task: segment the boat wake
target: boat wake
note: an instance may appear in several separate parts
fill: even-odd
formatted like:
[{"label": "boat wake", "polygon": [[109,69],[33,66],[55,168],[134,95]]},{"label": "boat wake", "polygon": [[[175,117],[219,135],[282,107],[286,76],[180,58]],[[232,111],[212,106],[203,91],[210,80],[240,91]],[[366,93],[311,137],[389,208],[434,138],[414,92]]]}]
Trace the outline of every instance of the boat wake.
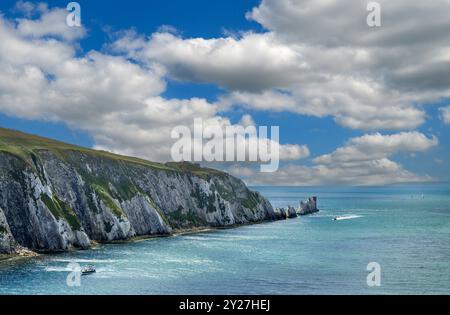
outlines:
[{"label": "boat wake", "polygon": [[71,268],[65,267],[56,267],[50,266],[52,267],[45,267],[45,271],[48,272],[71,272],[72,270]]},{"label": "boat wake", "polygon": [[52,262],[72,263],[74,262],[79,263],[112,263],[117,262],[117,260],[107,259],[80,259],[74,258],[70,259],[70,258],[65,259],[59,258],[54,258],[56,259],[51,259]]},{"label": "boat wake", "polygon": [[349,220],[359,218],[363,217],[362,216],[356,215],[351,215],[347,216],[340,216],[333,218],[334,221],[338,221]]}]

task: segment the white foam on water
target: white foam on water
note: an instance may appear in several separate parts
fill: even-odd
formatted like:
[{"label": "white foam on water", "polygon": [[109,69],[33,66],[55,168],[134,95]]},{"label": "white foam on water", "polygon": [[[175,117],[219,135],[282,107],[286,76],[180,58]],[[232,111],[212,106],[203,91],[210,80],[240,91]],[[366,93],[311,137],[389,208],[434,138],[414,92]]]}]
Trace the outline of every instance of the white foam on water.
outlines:
[{"label": "white foam on water", "polygon": [[310,218],[326,218],[330,217],[334,218],[337,217],[331,214],[324,214],[314,213],[316,214],[312,214],[305,217]]},{"label": "white foam on water", "polygon": [[362,216],[358,215],[349,215],[347,216],[343,216],[335,217],[334,220],[339,221],[345,220],[349,220],[358,218],[362,218]]},{"label": "white foam on water", "polygon": [[[47,272],[70,272],[74,271],[73,269],[68,266],[48,266],[43,269]],[[110,272],[114,272],[115,271],[114,269],[104,268],[98,268],[97,270],[96,268],[96,273]]]},{"label": "white foam on water", "polygon": [[74,271],[70,268],[66,267],[62,267],[48,266],[50,267],[45,267],[45,271],[48,272],[69,272]]},{"label": "white foam on water", "polygon": [[71,262],[80,263],[112,263],[117,262],[117,260],[105,259],[104,260],[100,259],[79,259],[75,258],[71,259],[64,259],[54,258],[56,259],[51,259],[52,262],[58,262],[73,263]]}]

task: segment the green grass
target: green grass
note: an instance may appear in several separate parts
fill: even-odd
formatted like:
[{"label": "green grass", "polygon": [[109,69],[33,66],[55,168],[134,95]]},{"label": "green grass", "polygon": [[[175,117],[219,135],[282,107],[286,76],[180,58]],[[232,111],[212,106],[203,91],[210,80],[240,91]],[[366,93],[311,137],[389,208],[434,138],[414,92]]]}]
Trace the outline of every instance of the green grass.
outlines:
[{"label": "green grass", "polygon": [[43,201],[47,208],[53,215],[56,219],[60,219],[62,216],[59,207],[57,206],[56,205],[53,199],[51,198],[46,194],[41,194],[41,200]]},{"label": "green grass", "polygon": [[249,196],[245,199],[241,200],[241,204],[246,208],[253,210],[258,206],[259,202],[259,200],[256,193],[252,192],[249,192]]},{"label": "green grass", "polygon": [[71,226],[72,230],[77,231],[81,230],[81,225],[79,220],[72,208],[66,203],[61,200],[55,196],[51,198],[46,194],[41,194],[41,199],[56,219],[63,219]]},{"label": "green grass", "polygon": [[235,200],[236,198],[235,192],[232,190],[232,186],[226,187],[224,187],[221,183],[217,182],[215,182],[215,187],[220,196],[225,200],[230,201],[230,202]]},{"label": "green grass", "polygon": [[104,151],[95,150],[74,145],[69,144],[62,142],[13,130],[2,128],[0,128],[0,151],[12,154],[29,162],[31,158],[31,153],[40,151],[41,150],[48,150],[62,159],[73,151],[87,154],[93,156],[100,157],[112,160],[122,161],[162,170],[173,170],[172,168],[160,163],[152,162],[137,158],[119,155]]},{"label": "green grass", "polygon": [[[116,217],[122,218],[127,216],[114,200],[122,201],[129,200],[139,194],[147,195],[136,186],[128,175],[121,179],[119,183],[114,183],[114,191],[110,190],[108,179],[100,178],[82,171],[78,159],[73,159],[74,153],[81,153],[90,157],[103,159],[107,161],[117,162],[117,167],[134,165],[177,174],[183,173],[201,178],[208,181],[214,177],[227,176],[226,173],[213,169],[203,168],[196,164],[187,162],[177,163],[171,162],[164,164],[149,161],[139,158],[119,155],[104,151],[99,151],[54,140],[9,129],[0,128],[0,151],[10,154],[29,164],[37,174],[41,175],[41,164],[40,160],[42,151],[48,151],[64,162],[75,167],[86,182]],[[74,228],[80,228],[79,221],[72,209],[66,204],[60,200],[43,195],[42,199],[54,216],[58,218],[63,218]],[[214,212],[213,206],[216,196],[203,196],[198,190],[193,193],[201,206],[209,206],[208,211]],[[183,218],[192,221],[198,221],[192,213],[183,213],[177,210],[171,217]],[[88,202],[93,211],[99,211],[91,198]],[[168,221],[163,212],[155,205],[155,209],[159,212],[164,221]],[[249,206],[253,205],[252,200],[244,201]],[[223,195],[227,195],[226,190],[222,190]]]},{"label": "green grass", "polygon": [[177,222],[182,222],[180,223],[188,222],[194,225],[199,225],[200,222],[198,217],[194,215],[190,210],[186,213],[183,212],[183,207],[179,206],[177,210],[168,214],[168,216],[172,219]]},{"label": "green grass", "polygon": [[192,174],[197,176],[206,180],[208,180],[213,176],[223,176],[227,175],[227,174],[218,170],[207,168],[203,168],[196,164],[188,162],[174,163],[176,162],[171,162],[164,164],[167,166],[171,168],[180,172],[184,172]]},{"label": "green grass", "polygon": [[182,172],[190,173],[207,180],[213,176],[220,176],[226,174],[215,169],[202,168],[194,164],[186,162],[180,163],[167,163],[165,164],[153,162],[134,157],[120,155],[104,151],[95,150],[58,141],[9,129],[0,128],[0,152],[5,152],[13,155],[27,162],[31,165],[34,165],[31,157],[33,153],[37,153],[42,150],[46,150],[51,152],[62,160],[66,160],[74,152],[84,153],[93,157],[97,157],[120,162],[137,165],[163,171]]},{"label": "green grass", "polygon": [[117,218],[121,218],[126,217],[125,213],[123,211],[116,203],[113,198],[105,188],[101,186],[92,183],[92,187],[99,197],[103,202]]},{"label": "green grass", "polygon": [[123,180],[115,187],[117,191],[117,193],[121,200],[128,201],[135,197],[137,195],[141,193],[139,189],[129,180],[127,179],[128,180]]}]

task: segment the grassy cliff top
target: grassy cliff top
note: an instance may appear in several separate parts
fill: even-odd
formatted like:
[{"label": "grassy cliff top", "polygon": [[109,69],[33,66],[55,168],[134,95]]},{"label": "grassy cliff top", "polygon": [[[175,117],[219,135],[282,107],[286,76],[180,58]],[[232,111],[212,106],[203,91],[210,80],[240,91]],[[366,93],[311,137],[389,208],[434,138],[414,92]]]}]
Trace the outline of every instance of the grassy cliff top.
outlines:
[{"label": "grassy cliff top", "polygon": [[135,164],[160,170],[186,172],[199,176],[212,175],[223,175],[224,173],[214,169],[202,168],[198,165],[186,162],[180,163],[174,163],[170,162],[165,164],[153,162],[138,158],[120,155],[105,151],[95,150],[79,146],[68,144],[63,142],[10,129],[0,128],[0,152],[5,152],[20,158],[25,161],[30,161],[32,153],[37,153],[42,150],[49,151],[62,158],[73,151],[83,153],[95,157]]}]

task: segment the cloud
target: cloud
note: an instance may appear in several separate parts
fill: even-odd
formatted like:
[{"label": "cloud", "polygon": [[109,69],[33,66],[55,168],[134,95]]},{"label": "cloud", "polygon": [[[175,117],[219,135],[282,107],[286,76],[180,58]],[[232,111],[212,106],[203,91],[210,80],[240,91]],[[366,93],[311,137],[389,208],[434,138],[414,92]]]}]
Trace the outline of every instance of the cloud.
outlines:
[{"label": "cloud", "polygon": [[440,108],[441,116],[441,118],[445,124],[450,124],[450,106],[448,106],[446,107]]},{"label": "cloud", "polygon": [[[78,41],[85,36],[86,32],[75,32],[65,24],[66,12],[62,9],[49,9],[44,5],[34,6],[23,2],[20,7],[33,17],[11,21],[0,15],[0,69],[0,112],[23,118],[63,122],[73,128],[85,130],[91,135],[97,148],[159,161],[170,161],[170,149],[174,141],[170,136],[173,127],[181,125],[192,127],[195,118],[201,118],[209,124],[216,124],[221,126],[232,125],[227,118],[219,115],[219,106],[200,98],[180,99],[168,99],[161,96],[166,90],[165,69],[156,63],[137,63],[129,60],[126,56],[92,51],[85,53],[77,51]],[[280,145],[285,158],[289,160],[305,156],[307,148],[297,145]],[[244,116],[242,122],[252,124],[254,120],[249,116]]]},{"label": "cloud", "polygon": [[[401,103],[395,104],[386,104],[378,107],[376,103],[370,104],[362,104],[357,101],[357,94],[361,94],[365,88],[372,88],[355,82],[342,78],[342,83],[337,79],[333,88],[328,88],[327,84],[314,86],[310,86],[313,93],[309,95],[277,90],[265,91],[261,93],[241,92],[236,91],[221,97],[219,104],[224,109],[228,109],[234,106],[240,106],[263,111],[278,112],[286,111],[304,115],[318,117],[322,118],[330,115],[334,116],[334,120],[339,124],[346,127],[354,129],[371,130],[384,129],[393,130],[412,129],[424,122],[424,111],[415,106],[407,105]],[[355,85],[350,88],[354,93],[354,95],[345,95],[345,87],[339,87],[338,85],[346,86]],[[327,93],[320,93],[321,89],[327,90]]]},{"label": "cloud", "polygon": [[240,122],[239,120],[239,124],[245,127],[251,126],[255,126],[256,125],[251,115],[246,114],[242,116]]},{"label": "cloud", "polygon": [[310,151],[308,147],[309,146],[304,145],[300,146],[301,145],[284,145],[280,147],[280,157],[282,161],[297,160],[304,159],[310,156]]},{"label": "cloud", "polygon": [[216,83],[231,92],[222,98],[223,104],[245,106],[261,110],[284,111],[319,117],[332,116],[337,123],[348,128],[367,130],[401,130],[414,129],[425,121],[425,112],[420,104],[429,103],[449,96],[450,47],[448,41],[450,2],[446,0],[438,0],[426,4],[404,0],[394,1],[380,0],[382,11],[382,27],[373,29],[366,25],[366,2],[323,0],[264,0],[247,14],[248,19],[258,22],[266,29],[265,33],[246,32],[240,35],[209,39],[199,38],[183,38],[179,35],[161,32],[146,38],[137,35],[121,37],[111,48],[124,52],[141,62],[157,62],[163,64],[172,78],[186,81]]},{"label": "cloud", "polygon": [[269,90],[258,94],[254,93],[235,91],[221,97],[219,103],[224,110],[232,107],[236,105],[255,109],[263,111],[296,111],[296,101],[292,94],[283,92],[281,91]]},{"label": "cloud", "polygon": [[[83,26],[79,27],[69,27],[66,22],[66,17],[69,12],[62,8],[57,8],[49,10],[45,3],[34,4],[30,2],[25,2],[19,1],[16,5],[16,9],[24,13],[29,18],[21,18],[17,19],[17,30],[20,35],[35,38],[46,36],[60,37],[66,40],[70,40],[70,41],[84,37],[86,33],[86,30]],[[39,19],[29,19],[34,14],[39,14]]]},{"label": "cloud", "polygon": [[352,185],[381,185],[398,183],[431,181],[432,177],[417,175],[405,169],[398,163],[389,159],[393,154],[404,152],[421,152],[426,151],[438,145],[437,137],[428,138],[419,132],[405,132],[391,135],[370,134],[350,139],[346,145],[337,149],[331,153],[318,157],[313,160],[314,165],[309,167],[295,164],[287,164],[276,173],[269,176],[265,174],[257,174],[252,168],[241,166],[233,166],[229,172],[245,174],[246,181],[252,184],[267,185],[300,185],[298,186],[333,184]]},{"label": "cloud", "polygon": [[225,108],[235,105],[269,111],[290,111],[298,114],[318,117],[333,116],[337,123],[350,128],[370,130],[377,129],[407,129],[414,128],[424,122],[425,116],[424,111],[416,107],[405,95],[393,92],[370,77],[355,76],[353,72],[361,72],[356,67],[364,65],[356,60],[355,69],[343,69],[329,61],[338,58],[343,60],[337,64],[344,64],[353,58],[365,60],[364,53],[347,49],[331,53],[317,52],[315,47],[292,46],[279,41],[275,33],[266,33],[262,34],[246,33],[239,40],[233,37],[210,39],[183,39],[170,33],[155,33],[148,41],[132,33],[121,38],[110,47],[114,50],[124,53],[140,62],[158,62],[165,66],[169,75],[176,79],[186,81],[215,83],[231,91],[221,98],[221,105]]},{"label": "cloud", "polygon": [[[148,41],[130,31],[123,37],[118,39],[110,48],[116,51],[124,52],[140,61],[156,61],[166,66],[171,76],[179,80],[213,83],[232,90],[261,91],[278,85],[282,86],[292,81],[297,73],[294,69],[300,70],[303,66],[296,51],[277,42],[276,38],[270,33],[259,34],[247,33],[240,40],[233,37],[210,39],[197,38],[185,39],[171,33],[166,32],[153,34]],[[135,50],[130,50],[131,46]]]},{"label": "cloud", "polygon": [[265,174],[260,174],[253,169],[244,166],[228,169],[231,174],[244,178],[245,182],[251,185],[290,186],[308,186],[331,185],[366,186],[378,186],[401,183],[428,182],[434,180],[429,176],[419,176],[409,171],[405,170],[398,164],[388,159],[371,161],[353,168],[330,168],[323,166],[314,166],[310,167],[296,164],[289,164],[279,169],[276,174],[269,176]]},{"label": "cloud", "polygon": [[[247,33],[215,39],[183,39],[179,34],[163,29],[147,38],[130,31],[121,32],[118,39],[103,51],[80,52],[77,47],[86,34],[84,29],[76,31],[65,26],[65,12],[61,9],[48,9],[46,5],[20,4],[20,9],[29,17],[10,21],[0,14],[0,69],[0,111],[21,118],[59,121],[92,134],[96,148],[161,161],[169,160],[171,145],[174,141],[170,136],[172,128],[181,125],[193,128],[193,118],[202,118],[206,125],[233,126],[223,113],[237,106],[272,112],[283,111],[318,117],[332,116],[337,123],[350,128],[367,130],[386,129],[413,129],[425,120],[423,108],[415,104],[443,97],[447,94],[445,72],[450,50],[440,38],[442,31],[433,35],[442,46],[425,45],[426,40],[410,34],[408,39],[396,38],[397,44],[391,35],[364,30],[351,34],[336,34],[330,30],[330,36],[344,36],[337,41],[308,35],[304,30],[290,32],[286,27],[303,15],[334,16],[334,1],[308,2],[305,11],[295,9],[301,2],[279,0],[279,2],[265,1],[248,15],[269,29],[266,33]],[[343,146],[330,153],[313,159],[311,167],[292,163],[311,156],[308,146],[297,144],[280,145],[280,158],[292,164],[284,164],[277,173],[268,175],[257,173],[247,165],[234,165],[230,171],[240,177],[245,176],[250,183],[304,185],[330,184],[371,185],[432,180],[429,176],[413,174],[391,158],[396,154],[422,152],[438,145],[438,139],[412,131],[387,135],[371,133],[350,140]],[[201,98],[169,99],[161,96],[166,91],[166,77],[189,81],[215,83],[228,90],[215,104]],[[250,115],[244,115],[239,123],[246,127],[256,124]],[[400,34],[410,19],[403,16],[395,31]],[[345,15],[323,28],[337,27],[334,23],[350,23]],[[448,107],[440,110],[444,121],[448,122]],[[427,4],[425,12],[436,10],[433,4]],[[254,138],[253,143],[267,143],[266,139]],[[434,29],[435,20],[426,30]],[[366,36],[380,44],[375,46]],[[310,19],[305,18],[299,23],[308,23]],[[409,44],[412,50],[404,52]],[[439,15],[437,20],[446,23]],[[270,10],[278,13],[272,16]]]},{"label": "cloud", "polygon": [[324,155],[315,159],[314,162],[319,165],[338,166],[355,163],[372,161],[373,160],[382,160],[396,153],[405,152],[416,152],[425,151],[433,147],[438,145],[438,139],[434,136],[430,139],[418,132],[402,132],[402,133],[391,135],[382,135],[379,133],[366,135],[349,140],[346,146],[339,148],[331,154]]},{"label": "cloud", "polygon": [[39,14],[48,11],[48,6],[47,4],[42,2],[36,3],[35,3],[28,1],[23,1],[21,0],[17,2],[16,3],[13,11],[20,13],[29,18],[36,14]]},{"label": "cloud", "polygon": [[[262,0],[261,4],[250,11],[247,15],[248,19],[256,21],[269,30],[273,31],[287,40],[299,43],[308,43],[328,48],[353,46],[362,47],[404,47],[413,48],[431,43],[444,43],[446,35],[444,27],[449,25],[448,10],[450,3],[446,0],[438,0],[426,4],[412,3],[406,0],[399,0],[394,2],[386,0],[376,1],[381,5],[382,21],[382,28],[368,28],[366,22],[368,1],[337,0]],[[427,21],[427,23],[417,23],[417,21]]]}]

